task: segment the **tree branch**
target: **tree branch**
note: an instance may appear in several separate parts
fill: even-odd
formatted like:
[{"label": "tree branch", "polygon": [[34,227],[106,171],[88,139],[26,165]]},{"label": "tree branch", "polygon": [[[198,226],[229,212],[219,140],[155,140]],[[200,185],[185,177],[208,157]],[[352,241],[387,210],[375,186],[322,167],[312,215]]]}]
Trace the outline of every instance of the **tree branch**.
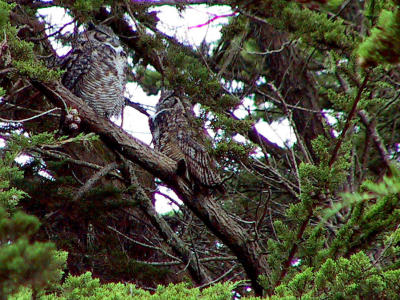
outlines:
[{"label": "tree branch", "polygon": [[82,120],[81,126],[84,130],[95,133],[111,148],[118,152],[126,159],[137,164],[166,183],[181,199],[188,208],[235,254],[245,270],[248,277],[251,281],[256,294],[261,295],[263,290],[258,280],[259,275],[269,272],[268,264],[259,244],[254,241],[250,242],[244,228],[226,213],[207,190],[203,191],[194,190],[185,180],[177,175],[177,163],[163,154],[152,149],[123,130],[108,120],[99,116],[84,102],[73,94],[58,82],[45,83],[34,81],[31,83],[46,96],[54,105],[62,107],[64,102],[69,106],[77,109]]},{"label": "tree branch", "polygon": [[354,117],[356,113],[357,107],[358,104],[361,99],[362,92],[363,92],[366,86],[369,79],[369,73],[367,73],[364,79],[364,80],[358,90],[358,92],[355,99],[354,100],[352,107],[350,111],[344,127],[338,140],[335,146],[333,153],[329,162],[329,166],[331,167],[336,160],[338,155],[339,150],[342,144],[347,132],[350,127],[351,122]]},{"label": "tree branch", "polygon": [[116,161],[105,166],[98,171],[88,180],[86,182],[78,191],[73,198],[73,201],[77,201],[94,186],[101,178],[105,176],[113,170],[117,168],[118,164],[117,165]]},{"label": "tree branch", "polygon": [[358,112],[358,114],[362,122],[366,127],[368,132],[372,138],[372,139],[385,166],[387,170],[390,170],[390,156],[384,144],[383,144],[378,132],[374,123],[369,121],[368,114],[363,110],[362,110]]},{"label": "tree branch", "polygon": [[134,197],[143,213],[149,218],[151,222],[157,229],[160,235],[169,246],[174,250],[175,254],[181,258],[182,262],[188,265],[189,272],[195,281],[200,284],[205,284],[211,281],[211,279],[204,268],[196,262],[193,251],[188,249],[185,244],[171,228],[165,220],[158,215],[153,206],[151,201],[140,185],[137,179],[134,168],[130,162],[125,160],[126,170],[127,168],[130,184],[135,186],[135,193]]}]

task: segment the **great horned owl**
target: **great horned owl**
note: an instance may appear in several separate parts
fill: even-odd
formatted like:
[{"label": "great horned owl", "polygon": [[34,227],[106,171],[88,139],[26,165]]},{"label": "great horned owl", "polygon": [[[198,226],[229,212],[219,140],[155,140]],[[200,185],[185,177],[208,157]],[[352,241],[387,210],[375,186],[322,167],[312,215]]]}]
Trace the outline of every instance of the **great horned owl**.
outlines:
[{"label": "great horned owl", "polygon": [[112,116],[118,116],[121,114],[124,102],[124,93],[126,84],[127,64],[127,57],[118,38],[110,27],[99,25],[95,26],[93,24],[89,29],[79,35],[73,48],[62,61],[62,67],[66,69],[61,82],[76,95],[80,97],[100,115],[108,118]]},{"label": "great horned owl", "polygon": [[[179,97],[175,95],[172,91],[162,93],[160,100],[156,107],[156,112],[149,120],[150,127],[153,137],[153,141],[155,149],[161,152],[178,163],[178,171],[179,175],[185,175],[191,181],[200,186],[216,189],[223,193],[224,189],[221,178],[216,168],[216,161],[212,159],[204,145],[205,141],[201,141],[198,135],[189,123],[190,114],[183,105]],[[184,170],[185,174],[182,174]]]}]

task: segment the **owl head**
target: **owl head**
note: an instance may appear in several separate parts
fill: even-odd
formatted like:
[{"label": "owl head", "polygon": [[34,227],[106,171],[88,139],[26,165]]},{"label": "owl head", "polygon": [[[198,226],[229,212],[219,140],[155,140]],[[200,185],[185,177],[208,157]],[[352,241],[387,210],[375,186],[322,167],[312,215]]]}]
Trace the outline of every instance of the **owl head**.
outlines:
[{"label": "owl head", "polygon": [[160,111],[168,110],[172,108],[179,103],[179,98],[177,98],[174,91],[172,90],[162,90],[160,99],[157,105],[156,106],[156,112],[162,112]]},{"label": "owl head", "polygon": [[118,37],[113,31],[110,27],[103,25],[94,25],[93,23],[89,23],[89,26],[87,31],[79,37],[80,42],[84,42],[87,41],[97,43],[107,44],[114,49],[119,48],[121,47],[121,43]]},{"label": "owl head", "polygon": [[168,119],[175,113],[180,109],[183,108],[182,104],[179,99],[175,94],[174,90],[162,90],[160,99],[156,107],[156,111],[154,115],[150,117],[149,121],[150,125],[150,128],[155,128],[157,123],[164,123]]}]

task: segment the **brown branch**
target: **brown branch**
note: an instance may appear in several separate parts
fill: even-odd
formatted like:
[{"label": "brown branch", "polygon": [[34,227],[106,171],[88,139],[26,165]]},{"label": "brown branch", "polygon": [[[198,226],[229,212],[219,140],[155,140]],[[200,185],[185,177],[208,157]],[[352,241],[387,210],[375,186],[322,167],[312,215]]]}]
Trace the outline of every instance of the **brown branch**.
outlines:
[{"label": "brown branch", "polygon": [[358,112],[358,114],[362,122],[366,127],[368,132],[371,137],[386,168],[386,169],[390,171],[390,156],[378,133],[375,125],[373,121],[369,121],[368,113],[363,110],[362,110]]},{"label": "brown branch", "polygon": [[192,251],[187,248],[185,244],[171,228],[167,222],[162,218],[158,214],[155,210],[151,200],[140,185],[137,179],[134,166],[130,162],[125,160],[126,170],[127,168],[130,184],[135,186],[135,194],[134,196],[135,202],[139,203],[139,206],[142,211],[150,220],[153,225],[158,231],[160,235],[169,246],[174,250],[175,254],[181,258],[182,262],[187,264],[189,272],[194,280],[199,284],[205,284],[211,281],[211,279],[204,268],[199,264],[197,262]]},{"label": "brown branch", "polygon": [[109,225],[106,227],[110,230],[115,232],[123,237],[129,241],[143,247],[158,251],[162,252],[165,255],[175,260],[179,260],[178,258],[170,254],[166,251],[163,248],[154,246],[140,242],[130,237],[119,231],[115,228]]},{"label": "brown branch", "polygon": [[298,249],[298,242],[301,240],[308,223],[311,218],[313,214],[313,208],[310,208],[306,217],[303,221],[296,236],[296,239],[293,244],[291,249],[290,249],[288,257],[284,263],[282,267],[282,270],[279,278],[276,283],[275,282],[274,288],[280,285],[280,284],[287,273],[293,259]]},{"label": "brown branch", "polygon": [[128,98],[125,97],[125,105],[128,106],[129,106],[135,109],[146,116],[149,117],[150,115],[143,107],[141,104],[134,102],[133,102]]},{"label": "brown branch", "polygon": [[75,96],[68,90],[60,84],[56,82],[46,83],[33,82],[34,85],[56,105],[62,107],[64,102],[69,106],[77,109],[82,119],[82,126],[87,131],[98,133],[105,142],[124,156],[130,160],[138,164],[142,167],[156,174],[155,176],[168,183],[172,182],[177,167],[175,162],[166,156],[159,152],[154,151],[142,142],[129,135],[123,130],[106,119],[98,116],[90,107],[79,98]]},{"label": "brown branch", "polygon": [[187,183],[185,179],[177,176],[177,163],[163,154],[151,148],[128,134],[123,130],[108,120],[99,116],[85,103],[79,98],[75,96],[58,82],[43,83],[39,82],[31,82],[34,86],[44,94],[54,105],[63,107],[63,103],[78,110],[82,121],[81,125],[84,130],[96,133],[106,144],[128,160],[139,165],[153,175],[159,178],[172,188],[188,208],[235,254],[245,270],[248,277],[251,281],[256,294],[261,296],[263,289],[258,280],[258,276],[269,272],[268,264],[258,242],[250,242],[245,229],[223,210],[207,190],[203,191],[194,190]]},{"label": "brown branch", "polygon": [[[96,164],[81,160],[70,158],[67,154],[63,153],[57,153],[53,151],[50,151],[38,148],[39,147],[35,147],[30,150],[37,153],[38,153],[45,157],[57,159],[63,161],[77,165],[82,166],[96,170],[101,170],[102,166]],[[109,174],[123,181],[123,179],[120,175],[115,172],[112,172]]]},{"label": "brown branch", "polygon": [[338,140],[335,146],[333,153],[329,162],[329,166],[331,167],[336,160],[337,159],[339,150],[342,144],[353,119],[356,113],[358,104],[361,99],[362,92],[363,92],[366,86],[369,79],[369,73],[367,73],[364,79],[364,80],[358,90],[358,92],[354,101],[352,107],[350,111],[344,127]]},{"label": "brown branch", "polygon": [[89,179],[86,182],[78,191],[73,198],[73,201],[77,201],[93,187],[101,178],[105,176],[113,170],[117,168],[118,164],[114,162],[103,167],[98,171]]}]

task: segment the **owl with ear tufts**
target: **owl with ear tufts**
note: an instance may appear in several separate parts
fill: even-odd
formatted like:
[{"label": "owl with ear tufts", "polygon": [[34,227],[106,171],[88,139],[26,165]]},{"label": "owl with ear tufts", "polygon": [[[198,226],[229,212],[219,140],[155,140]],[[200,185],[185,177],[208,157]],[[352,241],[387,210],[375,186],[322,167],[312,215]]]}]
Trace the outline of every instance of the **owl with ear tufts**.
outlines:
[{"label": "owl with ear tufts", "polygon": [[122,47],[118,37],[108,26],[90,24],[88,30],[79,35],[72,50],[63,58],[61,68],[66,69],[61,82],[76,95],[81,98],[101,116],[108,118],[121,115],[125,99],[124,94],[126,84],[127,66],[127,57]]},{"label": "owl with ear tufts", "polygon": [[[177,175],[183,176],[191,182],[198,188],[211,188],[211,190],[217,190],[222,193],[226,193],[223,185],[222,180],[217,170],[215,161],[209,154],[207,149],[204,145],[205,141],[201,140],[201,135],[195,133],[188,119],[193,116],[185,108],[180,98],[172,91],[163,91],[154,115],[149,119],[150,129],[153,137],[153,141],[155,149],[161,152],[178,163]],[[202,136],[205,140],[205,135]]]}]

